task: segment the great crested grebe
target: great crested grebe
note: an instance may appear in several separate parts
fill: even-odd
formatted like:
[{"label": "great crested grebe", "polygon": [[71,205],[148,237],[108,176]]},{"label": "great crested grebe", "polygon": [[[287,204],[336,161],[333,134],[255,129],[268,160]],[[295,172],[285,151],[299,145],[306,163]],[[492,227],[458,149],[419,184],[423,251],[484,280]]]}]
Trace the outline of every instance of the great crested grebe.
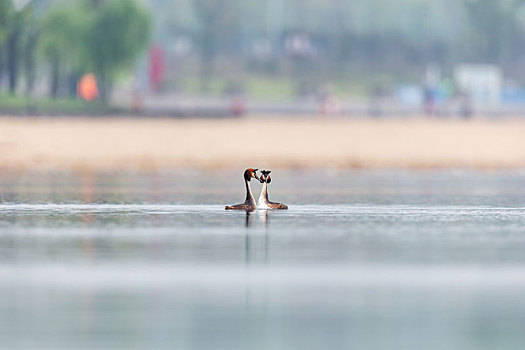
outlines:
[{"label": "great crested grebe", "polygon": [[277,203],[269,201],[268,196],[267,185],[272,181],[270,176],[271,170],[262,170],[261,172],[262,174],[259,180],[263,185],[260,196],[258,200],[258,209],[288,209],[288,206],[281,203]]},{"label": "great crested grebe", "polygon": [[244,203],[225,207],[226,210],[239,210],[252,211],[257,208],[254,197],[251,190],[250,184],[251,178],[259,179],[257,175],[257,169],[248,168],[244,172],[244,178],[246,189],[246,198]]}]

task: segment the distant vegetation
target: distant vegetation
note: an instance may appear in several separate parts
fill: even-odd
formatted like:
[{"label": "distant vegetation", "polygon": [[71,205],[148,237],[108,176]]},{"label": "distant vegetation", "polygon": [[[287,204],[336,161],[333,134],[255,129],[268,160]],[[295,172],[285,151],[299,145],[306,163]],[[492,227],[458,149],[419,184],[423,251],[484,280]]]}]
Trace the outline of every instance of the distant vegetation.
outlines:
[{"label": "distant vegetation", "polygon": [[[169,48],[186,47],[177,43],[190,42],[190,54],[195,59],[185,59],[184,52],[175,52],[168,62],[175,61],[167,87],[184,88],[188,75],[201,78],[202,91],[213,90],[209,83],[216,79],[235,82],[272,76],[276,80],[287,79],[292,82],[298,92],[311,90],[327,82],[344,85],[352,84],[366,86],[370,92],[396,82],[419,82],[427,65],[434,64],[440,67],[445,75],[450,75],[455,63],[489,63],[501,66],[506,74],[521,84],[525,83],[525,67],[522,63],[525,59],[525,2],[521,0],[373,0],[351,1],[329,0],[175,0],[170,1],[150,0],[150,5],[156,19],[155,40]],[[292,41],[307,38],[297,45],[310,46],[302,51],[293,47]],[[249,90],[251,82],[242,87]]]},{"label": "distant vegetation", "polygon": [[[109,96],[115,80],[119,73],[130,69],[137,58],[147,47],[150,38],[151,28],[149,12],[134,0],[98,0],[42,1],[27,1],[24,6],[16,6],[13,0],[0,0],[0,81],[7,75],[7,90],[12,95],[20,91],[19,84],[24,79],[25,95],[32,96],[37,72],[49,72],[49,96],[54,100],[61,95],[75,97],[77,80],[85,73],[93,72],[97,76],[101,103],[105,104]],[[18,99],[9,99],[9,104],[4,96],[4,103],[16,106]]]},{"label": "distant vegetation", "polygon": [[[263,98],[314,93],[327,84],[340,91],[361,94],[373,94],[387,90],[399,83],[420,83],[425,68],[430,64],[439,67],[445,76],[450,76],[456,63],[496,63],[518,86],[525,83],[525,0],[374,0],[352,1],[328,0],[42,0],[24,1],[0,0],[0,93],[33,95],[36,77],[47,76],[49,98],[75,97],[77,78],[88,72],[94,73],[98,80],[102,105],[107,101],[117,78],[136,69],[135,63],[151,42],[162,49],[166,66],[163,89],[199,94],[246,93]],[[147,75],[144,63],[141,72]]]}]

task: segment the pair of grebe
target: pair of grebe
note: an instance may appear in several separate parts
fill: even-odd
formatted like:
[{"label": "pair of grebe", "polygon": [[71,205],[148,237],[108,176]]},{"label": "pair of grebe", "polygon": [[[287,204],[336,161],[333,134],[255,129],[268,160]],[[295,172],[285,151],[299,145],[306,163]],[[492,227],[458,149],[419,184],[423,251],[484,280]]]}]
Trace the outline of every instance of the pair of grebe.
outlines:
[{"label": "pair of grebe", "polygon": [[[225,207],[226,210],[239,210],[252,211],[258,208],[261,209],[289,209],[286,205],[269,201],[267,187],[271,180],[270,174],[272,172],[268,170],[261,170],[261,177],[258,177],[257,173],[257,169],[250,168],[245,170],[244,175],[244,179],[246,190],[246,198],[244,203]],[[252,178],[254,178],[264,184],[257,204],[256,203],[250,187],[250,182]]]}]

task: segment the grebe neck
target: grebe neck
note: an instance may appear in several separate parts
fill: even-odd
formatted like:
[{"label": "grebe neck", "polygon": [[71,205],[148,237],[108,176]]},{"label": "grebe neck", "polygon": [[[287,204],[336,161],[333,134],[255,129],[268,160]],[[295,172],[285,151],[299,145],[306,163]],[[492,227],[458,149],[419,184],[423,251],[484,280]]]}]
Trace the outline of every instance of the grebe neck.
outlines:
[{"label": "grebe neck", "polygon": [[262,188],[261,193],[258,200],[258,207],[263,208],[268,208],[269,198],[268,200],[267,184],[268,183],[264,182]]},{"label": "grebe neck", "polygon": [[251,190],[250,183],[250,182],[245,179],[246,193],[246,197],[245,204],[250,204],[255,206],[255,200]]}]

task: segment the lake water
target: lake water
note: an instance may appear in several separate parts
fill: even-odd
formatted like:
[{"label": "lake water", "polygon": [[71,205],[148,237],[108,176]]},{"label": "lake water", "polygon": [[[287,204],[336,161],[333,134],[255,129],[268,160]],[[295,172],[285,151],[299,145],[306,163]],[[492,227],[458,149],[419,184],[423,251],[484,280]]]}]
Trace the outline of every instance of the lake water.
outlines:
[{"label": "lake water", "polygon": [[[289,211],[257,211],[250,214],[224,210],[224,205],[241,202],[244,198],[242,176],[236,172],[194,172],[150,175],[52,174],[4,174],[0,179],[0,322],[0,349],[100,349],[104,348],[133,349],[521,349],[525,347],[525,172],[349,171],[274,171],[269,198],[289,204]],[[260,185],[253,182],[254,191],[258,196]]]}]

